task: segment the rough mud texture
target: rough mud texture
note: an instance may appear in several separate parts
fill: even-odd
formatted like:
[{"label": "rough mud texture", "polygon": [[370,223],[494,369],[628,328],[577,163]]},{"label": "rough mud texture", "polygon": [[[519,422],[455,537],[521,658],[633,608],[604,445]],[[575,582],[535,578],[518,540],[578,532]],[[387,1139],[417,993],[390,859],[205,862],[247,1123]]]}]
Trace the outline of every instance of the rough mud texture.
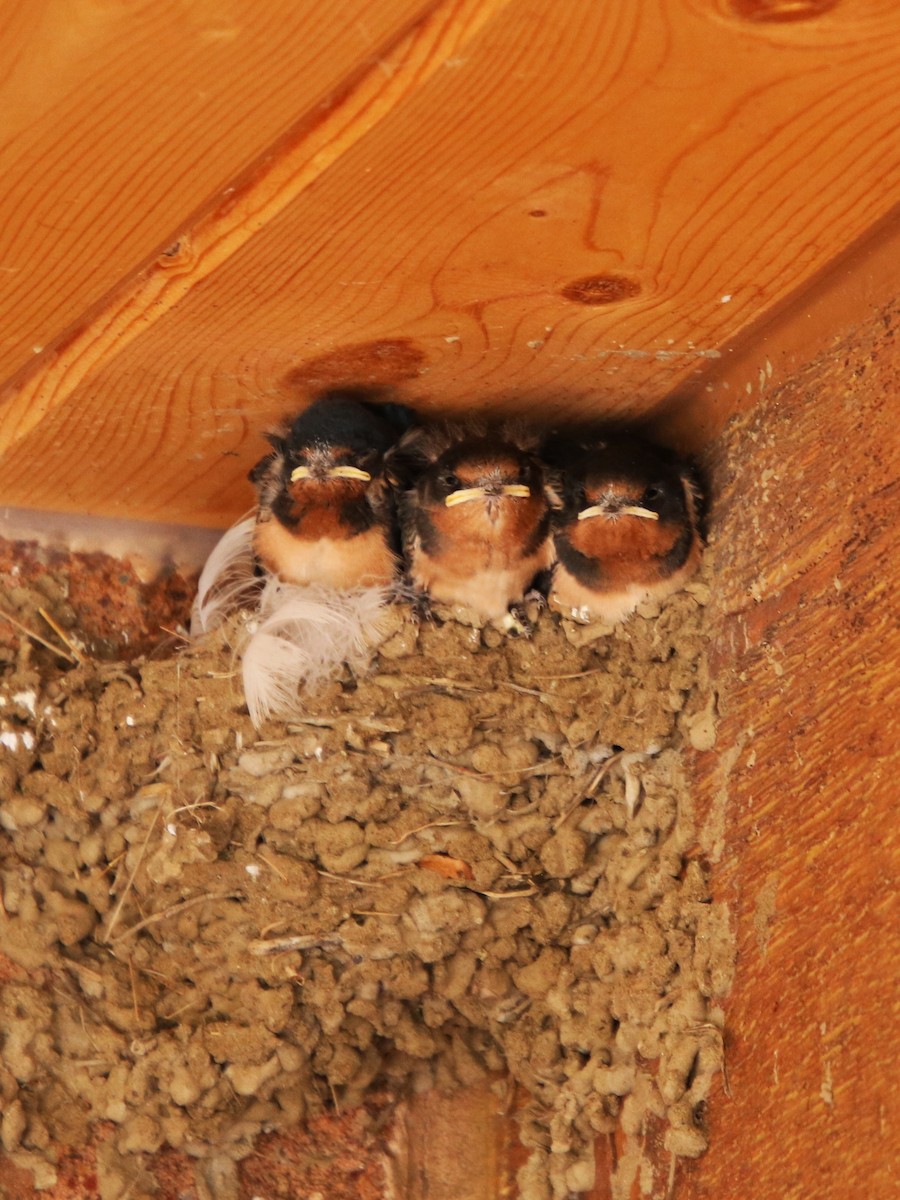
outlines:
[{"label": "rough mud texture", "polygon": [[[197,579],[164,569],[155,579],[144,582],[129,564],[103,553],[73,553],[37,544],[0,538],[0,646],[8,651],[16,646],[22,633],[3,616],[11,616],[49,642],[66,649],[47,619],[56,624],[66,637],[93,659],[128,660],[141,655],[160,652],[161,630],[175,630],[188,620]],[[64,660],[34,640],[32,646],[37,667],[49,666]]]},{"label": "rough mud texture", "polygon": [[[232,645],[239,621],[172,658],[54,668],[24,640],[0,651],[0,948],[12,965],[0,985],[2,1148],[44,1187],[54,1183],[59,1146],[83,1145],[96,1121],[112,1130],[98,1152],[98,1192],[106,1200],[155,1194],[140,1157],[168,1145],[198,1157],[201,1192],[238,1197],[240,1167],[261,1131],[294,1127],[336,1103],[345,1112],[382,1084],[390,1089],[458,1086],[491,1076],[502,1089],[514,1078],[532,1098],[520,1115],[522,1141],[534,1152],[519,1177],[522,1197],[537,1200],[585,1191],[593,1182],[592,1138],[619,1125],[635,1135],[650,1114],[668,1119],[667,1147],[676,1155],[699,1155],[707,1146],[702,1113],[711,1078],[721,1065],[721,1013],[715,1004],[730,984],[732,949],[724,908],[711,903],[679,759],[683,742],[707,750],[714,741],[714,703],[705,668],[702,612],[708,586],[700,579],[688,591],[612,632],[542,617],[531,640],[518,640],[452,622],[419,624],[397,607],[370,673],[331,684],[309,700],[304,719],[255,732],[243,707]],[[623,1194],[637,1165],[625,1159],[616,1185]],[[291,1195],[268,1178],[266,1196]]]}]

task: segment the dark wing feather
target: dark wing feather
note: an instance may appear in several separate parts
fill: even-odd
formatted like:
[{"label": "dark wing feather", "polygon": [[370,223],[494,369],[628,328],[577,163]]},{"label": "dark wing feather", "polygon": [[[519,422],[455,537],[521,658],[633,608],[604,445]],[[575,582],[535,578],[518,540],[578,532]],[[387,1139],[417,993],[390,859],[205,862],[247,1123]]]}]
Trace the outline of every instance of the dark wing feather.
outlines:
[{"label": "dark wing feather", "polygon": [[284,453],[282,449],[277,449],[259,461],[249,473],[248,477],[255,487],[257,492],[259,510],[261,515],[265,515],[269,513],[276,498],[282,489],[284,468]]}]

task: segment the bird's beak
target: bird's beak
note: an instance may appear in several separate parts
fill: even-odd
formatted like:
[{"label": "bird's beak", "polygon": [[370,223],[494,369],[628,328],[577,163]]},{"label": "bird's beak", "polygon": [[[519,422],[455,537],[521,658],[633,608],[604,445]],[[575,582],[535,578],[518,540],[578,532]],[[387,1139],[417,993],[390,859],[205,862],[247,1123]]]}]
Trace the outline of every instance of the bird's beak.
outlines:
[{"label": "bird's beak", "polygon": [[531,490],[527,485],[511,484],[501,486],[489,492],[487,487],[474,487],[459,489],[449,494],[445,499],[445,506],[450,507],[490,495],[499,495],[522,498],[528,498],[531,494]]},{"label": "bird's beak", "polygon": [[[325,478],[337,478],[357,480],[367,482],[371,481],[371,474],[354,466],[337,466],[323,473]],[[292,483],[302,479],[312,478],[312,472],[308,466],[299,466],[292,471],[290,478]]]},{"label": "bird's beak", "polygon": [[339,466],[334,468],[327,473],[329,478],[338,478],[356,480],[367,482],[371,481],[372,477],[370,473],[358,468],[351,466]]},{"label": "bird's beak", "polygon": [[655,521],[659,521],[659,514],[651,510],[639,506],[629,505],[614,507],[607,504],[599,504],[588,507],[577,514],[577,520],[582,520],[598,516],[607,516],[630,515]]}]

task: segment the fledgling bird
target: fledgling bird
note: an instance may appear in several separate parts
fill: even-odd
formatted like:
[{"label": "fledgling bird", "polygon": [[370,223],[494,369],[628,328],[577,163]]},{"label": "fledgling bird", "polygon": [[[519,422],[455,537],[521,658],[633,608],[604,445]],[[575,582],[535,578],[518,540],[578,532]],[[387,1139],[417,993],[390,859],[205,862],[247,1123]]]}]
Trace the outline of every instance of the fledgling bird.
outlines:
[{"label": "fledgling bird", "polygon": [[[381,629],[381,618],[391,598],[397,563],[392,496],[384,474],[385,457],[413,416],[403,406],[366,403],[367,393],[344,390],[321,395],[282,432],[268,436],[274,450],[250,472],[259,497],[257,512],[227,531],[211,554],[200,577],[191,626],[193,636],[208,634],[240,610],[245,616],[235,635],[241,656],[244,693],[250,715],[257,728],[269,717],[295,717],[303,711],[303,694],[346,669],[364,670]],[[268,569],[260,575],[258,563]]]},{"label": "fledgling bird", "polygon": [[680,589],[698,567],[703,544],[698,525],[699,488],[689,467],[670,451],[634,435],[613,433],[592,439],[551,441],[544,449],[557,500],[553,521],[554,568],[549,596],[551,608],[583,621],[598,620],[616,623],[628,617],[646,598],[661,600]]},{"label": "fledgling bird", "polygon": [[436,602],[467,607],[484,620],[499,620],[513,631],[523,626],[511,607],[521,603],[537,578],[551,563],[549,500],[536,436],[512,424],[495,427],[473,422],[440,424],[411,429],[388,458],[388,473],[395,477],[400,492],[398,506],[403,548],[411,585]]},{"label": "fledgling bird", "polygon": [[254,549],[261,564],[285,583],[319,584],[338,589],[387,585],[394,579],[398,563],[392,531],[392,499],[384,474],[384,457],[400,436],[401,429],[391,417],[401,411],[395,406],[380,407],[365,402],[351,389],[323,393],[285,429],[267,436],[274,449],[249,472],[258,494],[258,509],[254,534]]}]

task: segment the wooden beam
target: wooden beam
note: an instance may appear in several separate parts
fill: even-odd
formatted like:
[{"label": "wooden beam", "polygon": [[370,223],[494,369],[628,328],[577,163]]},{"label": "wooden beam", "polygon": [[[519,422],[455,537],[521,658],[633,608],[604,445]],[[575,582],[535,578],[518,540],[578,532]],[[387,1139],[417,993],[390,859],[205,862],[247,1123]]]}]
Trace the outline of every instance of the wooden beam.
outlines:
[{"label": "wooden beam", "polygon": [[894,1197],[900,1149],[895,1069],[888,1051],[900,1034],[900,908],[895,887],[900,855],[896,784],[900,767],[900,620],[895,525],[900,459],[895,398],[900,387],[900,307],[896,302],[828,347],[788,384],[731,424],[714,448],[719,494],[715,512],[714,672],[721,694],[717,751],[698,760],[697,777],[706,798],[706,834],[719,844],[714,889],[731,907],[739,947],[735,986],[727,1003],[726,1050],[731,1096],[715,1095],[710,1106],[711,1148],[705,1159],[681,1166],[676,1200],[747,1196],[770,1200],[798,1197],[838,1200],[863,1192],[871,1200]]},{"label": "wooden beam", "polygon": [[104,297],[178,241],[210,204],[220,205],[261,153],[278,146],[299,125],[307,130],[326,115],[362,72],[391,54],[392,48],[437,0],[392,0],[388,5],[346,0],[321,20],[321,6],[310,0],[202,0],[188,5],[172,0],[143,4],[98,3],[94,0],[12,0],[0,16],[0,110],[3,114],[0,220],[0,380],[23,369],[71,328],[102,317]]},{"label": "wooden beam", "polygon": [[397,387],[426,409],[497,408],[559,415],[652,412],[674,389],[684,390],[745,330],[807,286],[848,244],[866,235],[900,200],[900,148],[895,135],[900,106],[900,11],[859,1],[791,8],[792,22],[778,4],[697,6],[692,0],[557,4],[552,0],[444,0],[331,111],[329,133],[280,144],[236,193],[240,210],[212,206],[185,227],[177,252],[159,257],[18,374],[0,411],[0,459],[6,499],[17,504],[222,526],[248,505],[245,471],[262,450],[258,427],[302,403],[310,387],[366,380]]}]

